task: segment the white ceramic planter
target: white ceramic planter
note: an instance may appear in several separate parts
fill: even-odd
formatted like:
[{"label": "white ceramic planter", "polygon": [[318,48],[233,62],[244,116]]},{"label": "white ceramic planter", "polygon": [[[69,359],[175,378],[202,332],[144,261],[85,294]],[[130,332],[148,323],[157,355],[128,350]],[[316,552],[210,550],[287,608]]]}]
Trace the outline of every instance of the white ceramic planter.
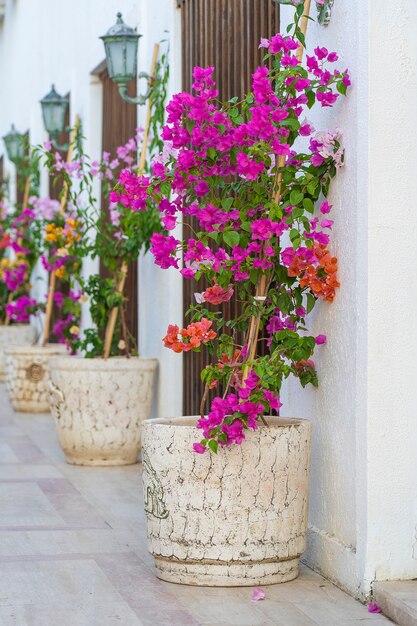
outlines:
[{"label": "white ceramic planter", "polygon": [[50,387],[50,402],[56,425],[59,442],[69,463],[79,465],[123,465],[136,463],[141,443],[141,422],[149,417],[155,371],[157,363],[156,359],[133,358],[87,359],[76,357],[61,357],[52,359],[52,371]]},{"label": "white ceramic planter", "polygon": [[67,348],[62,344],[49,344],[44,347],[37,345],[15,346],[6,350],[6,386],[12,406],[17,412],[45,413],[49,412],[49,400],[50,358],[55,355],[65,353]]},{"label": "white ceramic planter", "polygon": [[161,419],[147,420],[143,425],[143,478],[149,549],[155,560],[157,576],[166,581],[194,585],[221,586],[241,586],[274,584],[294,579],[298,574],[299,557],[306,547],[307,516],[309,481],[311,426],[308,421],[268,417],[268,427],[262,426],[255,432],[249,432],[243,444],[221,449],[216,456],[207,452],[203,455],[195,454],[191,446],[200,436],[194,425],[196,418]]},{"label": "white ceramic planter", "polygon": [[32,344],[36,338],[36,331],[35,327],[28,324],[14,324],[6,326],[0,326],[0,382],[5,381],[5,350],[9,348],[9,347]]}]

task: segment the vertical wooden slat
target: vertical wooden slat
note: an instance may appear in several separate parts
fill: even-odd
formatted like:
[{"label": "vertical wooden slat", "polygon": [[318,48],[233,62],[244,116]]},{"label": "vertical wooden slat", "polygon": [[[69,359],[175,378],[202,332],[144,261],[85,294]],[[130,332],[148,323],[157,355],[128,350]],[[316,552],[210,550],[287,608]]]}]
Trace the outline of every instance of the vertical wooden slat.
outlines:
[{"label": "vertical wooden slat", "polygon": [[[183,89],[189,91],[192,83],[192,67],[197,66],[216,66],[215,75],[220,99],[227,100],[235,96],[241,97],[251,86],[251,76],[264,55],[264,50],[258,48],[261,37],[270,37],[279,31],[279,6],[271,0],[184,0],[182,7]],[[208,361],[207,354],[203,353],[186,353],[184,360],[184,415],[198,414],[202,388],[200,373]],[[187,310],[194,299],[194,292],[201,291],[201,283],[197,286],[194,281],[184,278],[184,310]],[[239,309],[238,300],[232,300],[224,306],[225,316],[234,316]]]}]

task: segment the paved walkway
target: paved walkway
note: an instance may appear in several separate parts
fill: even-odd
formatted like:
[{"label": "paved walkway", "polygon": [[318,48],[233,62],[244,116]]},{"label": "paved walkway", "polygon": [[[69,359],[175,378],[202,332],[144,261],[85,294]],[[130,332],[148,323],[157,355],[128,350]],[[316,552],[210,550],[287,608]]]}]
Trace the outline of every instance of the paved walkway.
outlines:
[{"label": "paved walkway", "polygon": [[256,603],[251,601],[251,588],[222,589],[189,587],[160,582],[154,575],[152,560],[147,551],[142,506],[140,465],[121,468],[84,468],[67,465],[57,443],[51,416],[13,414],[6,397],[4,385],[0,385],[0,626],[296,626],[385,626],[392,623],[382,616],[369,614],[366,608],[305,567],[297,581],[265,588],[266,600]]}]

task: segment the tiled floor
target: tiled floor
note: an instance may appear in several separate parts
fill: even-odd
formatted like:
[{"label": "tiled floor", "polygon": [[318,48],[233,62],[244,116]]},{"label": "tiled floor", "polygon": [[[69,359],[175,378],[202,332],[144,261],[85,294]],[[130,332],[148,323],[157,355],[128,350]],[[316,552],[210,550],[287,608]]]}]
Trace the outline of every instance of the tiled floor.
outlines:
[{"label": "tiled floor", "polygon": [[140,465],[121,468],[84,468],[67,465],[55,438],[51,416],[15,415],[10,409],[3,386],[0,384],[0,626],[297,626],[382,626],[392,623],[382,616],[369,614],[366,608],[305,567],[297,581],[265,588],[266,600],[252,603],[250,588],[221,589],[180,586],[161,582],[154,576],[152,560],[147,551],[141,495]]}]

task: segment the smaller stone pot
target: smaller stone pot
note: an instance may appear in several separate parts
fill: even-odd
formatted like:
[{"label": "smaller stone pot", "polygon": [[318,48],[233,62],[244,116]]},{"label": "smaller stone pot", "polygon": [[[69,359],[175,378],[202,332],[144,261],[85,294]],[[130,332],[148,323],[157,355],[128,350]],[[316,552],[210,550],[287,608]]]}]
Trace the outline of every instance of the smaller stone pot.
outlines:
[{"label": "smaller stone pot", "polygon": [[5,378],[5,350],[11,347],[16,346],[32,344],[36,338],[36,331],[35,327],[28,324],[14,324],[0,327],[0,382],[4,382]]},{"label": "smaller stone pot", "polygon": [[50,402],[59,441],[68,463],[78,465],[106,466],[111,465],[126,465],[136,463],[141,444],[141,422],[149,417],[154,381],[154,374],[157,364],[156,359],[115,357],[107,359],[98,358],[90,359],[68,356],[52,358],[51,363]]},{"label": "smaller stone pot", "polygon": [[52,356],[67,352],[64,344],[49,344],[44,347],[38,345],[34,346],[15,346],[6,350],[6,386],[13,409],[18,412],[45,413],[49,412],[49,389],[48,384],[50,377],[50,368],[49,361]]}]

